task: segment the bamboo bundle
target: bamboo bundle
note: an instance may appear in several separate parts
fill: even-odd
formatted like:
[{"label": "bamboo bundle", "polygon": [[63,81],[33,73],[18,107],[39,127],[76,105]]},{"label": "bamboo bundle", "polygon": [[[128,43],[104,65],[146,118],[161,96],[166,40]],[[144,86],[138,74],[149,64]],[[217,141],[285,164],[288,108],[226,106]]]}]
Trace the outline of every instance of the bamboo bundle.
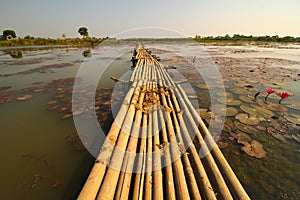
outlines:
[{"label": "bamboo bundle", "polygon": [[[188,99],[186,94],[178,83],[174,83],[167,72],[167,68],[163,66],[139,43],[134,57],[137,61],[130,80],[132,84],[113,123],[93,168],[78,198],[83,200],[96,199],[179,199],[234,199],[250,199],[214,141],[208,130]],[[196,146],[200,146],[207,154],[204,158],[200,158]],[[213,149],[211,154],[208,150]]]}]

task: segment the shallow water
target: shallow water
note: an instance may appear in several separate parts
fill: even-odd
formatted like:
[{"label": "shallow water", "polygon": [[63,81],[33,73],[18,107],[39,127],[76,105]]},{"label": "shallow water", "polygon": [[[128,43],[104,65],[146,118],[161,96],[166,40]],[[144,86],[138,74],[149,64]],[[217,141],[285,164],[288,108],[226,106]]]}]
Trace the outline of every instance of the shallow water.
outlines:
[{"label": "shallow water", "polygon": [[[12,101],[0,104],[0,114],[1,138],[0,143],[2,150],[0,153],[2,169],[0,172],[1,199],[75,199],[77,196],[93,164],[95,158],[86,150],[74,145],[71,138],[77,138],[77,132],[72,119],[62,119],[65,112],[50,111],[46,109],[51,106],[46,104],[54,100],[55,90],[48,92],[46,90],[51,81],[75,77],[80,66],[93,58],[83,58],[81,48],[66,48],[64,49],[51,49],[31,51],[23,50],[23,58],[19,59],[14,59],[4,52],[0,57],[0,74],[11,74],[39,68],[45,66],[51,66],[42,72],[31,72],[27,74],[17,74],[0,78],[0,87],[7,86],[11,86],[11,88],[0,92],[1,95],[8,92],[12,92],[14,96]],[[128,61],[128,52],[121,52],[121,56],[125,56],[126,61],[121,58],[110,65],[109,70],[105,71],[99,85],[106,88],[111,88],[115,84],[110,78],[112,75],[121,77],[125,72],[130,71],[130,62]],[[25,101],[17,101],[16,98],[26,94],[33,95],[33,99]],[[30,87],[37,87],[41,92],[23,92],[19,90]],[[51,68],[62,63],[67,63],[67,66],[59,68]],[[66,86],[56,82],[55,89]],[[104,93],[109,99],[111,93]],[[33,84],[37,82],[41,83]]]},{"label": "shallow water", "polygon": [[[130,75],[131,57],[130,50],[132,46],[120,49],[106,46],[100,47],[102,51],[92,50],[90,58],[83,58],[83,48],[46,49],[33,51],[23,50],[23,59],[14,59],[8,54],[0,50],[0,74],[11,74],[39,68],[43,66],[48,66],[43,71],[33,72],[26,74],[16,74],[0,78],[0,87],[11,86],[11,88],[0,92],[17,91],[12,102],[0,104],[1,144],[2,169],[0,173],[3,199],[74,199],[78,194],[95,159],[85,150],[73,144],[70,138],[78,136],[72,119],[62,119],[69,111],[59,112],[46,110],[52,106],[46,104],[51,101],[57,100],[62,104],[67,104],[63,100],[72,98],[70,93],[62,93],[62,97],[59,96],[59,88],[66,90],[71,87],[65,85],[61,82],[56,82],[53,90],[46,92],[47,88],[53,80],[70,78],[75,76],[80,67],[96,67],[96,73],[88,75],[84,80],[87,85],[91,83],[91,79],[99,77],[97,73],[104,73],[99,82],[99,87],[106,90],[100,91],[101,102],[109,103],[111,92],[115,84],[110,78],[111,76],[120,77],[127,79]],[[153,52],[159,56],[163,64],[174,65],[179,67],[175,70],[168,70],[176,81],[185,80],[190,82],[182,84],[195,107],[208,109],[211,103],[209,91],[195,86],[200,83],[211,84],[216,90],[209,90],[217,92],[224,83],[226,91],[232,93],[231,88],[238,88],[234,84],[234,80],[224,75],[222,80],[217,77],[212,67],[221,71],[228,63],[215,60],[224,57],[240,59],[232,63],[241,69],[244,65],[248,67],[262,65],[265,57],[274,58],[271,63],[265,63],[269,70],[281,64],[279,58],[290,61],[283,63],[285,67],[299,69],[297,64],[289,64],[289,62],[299,62],[300,48],[291,49],[252,47],[200,47],[196,45],[157,45],[153,44],[145,47],[154,48]],[[228,144],[227,148],[221,149],[252,199],[297,199],[300,195],[300,162],[300,144],[290,139],[282,142],[263,132],[257,135],[250,136],[262,144],[268,156],[260,159],[250,157],[240,150],[241,145],[230,139],[231,135],[227,132],[223,132],[221,136]],[[289,100],[300,102],[299,82],[293,81],[282,88],[293,93]],[[109,124],[110,106],[103,105],[99,114],[103,124]],[[33,99],[26,101],[16,101],[15,98],[26,94],[33,94]],[[37,92],[20,92],[20,88],[37,87],[43,91]],[[264,91],[266,87],[259,83],[251,84],[260,91]],[[298,110],[289,109],[287,113],[300,114]],[[67,62],[69,65],[57,68],[54,66]],[[197,59],[195,63],[191,62],[194,55]],[[253,91],[248,94],[254,96],[257,91]],[[278,99],[270,99],[268,100],[275,103]],[[238,98],[238,94],[233,94],[234,98]],[[66,82],[72,86],[72,81]],[[264,99],[263,94],[258,99]],[[234,120],[234,116],[227,119]],[[42,83],[34,85],[37,81]],[[239,106],[234,106],[240,111]]]}]

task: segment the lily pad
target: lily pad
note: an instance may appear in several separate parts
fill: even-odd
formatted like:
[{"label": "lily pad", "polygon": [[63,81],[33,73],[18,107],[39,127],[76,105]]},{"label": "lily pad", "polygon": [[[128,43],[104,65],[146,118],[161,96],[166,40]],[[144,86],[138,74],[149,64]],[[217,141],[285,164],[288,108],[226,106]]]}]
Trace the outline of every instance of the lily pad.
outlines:
[{"label": "lily pad", "polygon": [[208,87],[206,84],[197,84],[196,86],[201,89],[206,89],[207,91]]},{"label": "lily pad", "polygon": [[252,140],[252,138],[247,134],[243,132],[238,131],[237,133],[231,132],[230,133],[231,136],[238,140],[238,139],[242,138],[242,140],[245,140],[247,142],[251,142]]},{"label": "lily pad", "polygon": [[248,90],[243,88],[232,88],[230,89],[231,91],[232,92],[236,94],[245,94],[243,95],[248,94],[249,94],[252,92]]},{"label": "lily pad", "polygon": [[18,102],[19,101],[23,101],[28,100],[33,98],[33,96],[31,95],[23,95],[25,96],[17,97]]},{"label": "lily pad", "polygon": [[287,115],[283,117],[288,120],[288,121],[297,125],[300,126],[300,116],[298,115]]},{"label": "lily pad", "polygon": [[298,142],[300,143],[300,135],[298,134],[292,134],[292,139],[293,139]]},{"label": "lily pad", "polygon": [[232,98],[226,99],[226,103],[225,101],[222,102],[222,98],[219,100],[218,98],[218,102],[220,103],[224,103],[223,102],[227,104],[225,105],[232,106],[238,106],[242,104],[243,103],[239,100],[233,99]]},{"label": "lily pad", "polygon": [[285,112],[287,109],[282,105],[277,103],[265,102],[261,100],[258,100],[258,104],[262,107],[269,110],[280,112]]},{"label": "lily pad", "polygon": [[262,131],[266,131],[268,129],[266,127],[258,125],[259,126],[256,126],[257,129]]},{"label": "lily pad", "polygon": [[230,119],[226,119],[224,124],[223,131],[230,132],[232,131],[233,125],[233,121]]},{"label": "lily pad", "polygon": [[280,141],[285,141],[285,137],[281,135],[281,134],[274,131],[271,131],[270,134],[275,138]]},{"label": "lily pad", "polygon": [[258,115],[266,118],[269,118],[275,115],[274,114],[272,111],[268,110],[256,105],[251,105],[256,111],[258,114]]},{"label": "lily pad", "polygon": [[206,119],[204,120],[211,118],[212,113],[210,112],[206,109],[199,109],[199,113],[202,119]]},{"label": "lily pad", "polygon": [[232,107],[224,107],[220,109],[216,109],[216,114],[220,114],[220,115],[229,117],[234,116],[238,113],[238,110],[236,108]]},{"label": "lily pad", "polygon": [[258,158],[262,158],[266,156],[266,153],[263,148],[263,145],[255,140],[254,139],[251,143],[247,143],[244,147],[241,148],[247,155]]},{"label": "lily pad", "polygon": [[274,116],[274,113],[271,111],[263,108],[259,106],[253,105],[250,107],[245,105],[241,105],[240,107],[242,111],[243,111],[253,116],[266,118],[270,118],[270,117]]},{"label": "lily pad", "polygon": [[216,94],[219,96],[224,97],[222,96],[226,96],[226,98],[233,98],[233,97],[232,93],[226,92],[217,92]]},{"label": "lily pad", "polygon": [[234,125],[237,129],[246,133],[253,134],[257,134],[260,132],[255,128],[251,126],[247,125],[246,125],[242,123],[237,120],[235,122],[234,120]]},{"label": "lily pad", "polygon": [[233,84],[239,87],[242,87],[253,88],[253,86],[247,82],[245,81],[237,81]]},{"label": "lily pad", "polygon": [[282,89],[282,86],[280,85],[267,84],[269,83],[265,84],[263,84],[263,86],[268,87],[275,89]]},{"label": "lily pad", "polygon": [[243,113],[241,113],[237,115],[234,117],[242,123],[249,125],[255,125],[259,124],[260,120],[260,119],[254,116],[248,116],[250,115]]},{"label": "lily pad", "polygon": [[246,95],[240,95],[239,98],[240,100],[250,104],[256,103],[255,99],[253,98],[255,97],[244,96]]},{"label": "lily pad", "polygon": [[267,118],[269,118],[275,115],[274,114],[273,112],[258,106],[254,106],[250,107],[245,105],[241,105],[240,108],[243,111],[251,115],[252,116]]},{"label": "lily pad", "polygon": [[285,105],[286,107],[297,110],[300,110],[300,102],[286,102]]},{"label": "lily pad", "polygon": [[217,144],[220,149],[223,149],[227,147],[228,145],[228,143],[227,142],[219,141],[218,140]]}]

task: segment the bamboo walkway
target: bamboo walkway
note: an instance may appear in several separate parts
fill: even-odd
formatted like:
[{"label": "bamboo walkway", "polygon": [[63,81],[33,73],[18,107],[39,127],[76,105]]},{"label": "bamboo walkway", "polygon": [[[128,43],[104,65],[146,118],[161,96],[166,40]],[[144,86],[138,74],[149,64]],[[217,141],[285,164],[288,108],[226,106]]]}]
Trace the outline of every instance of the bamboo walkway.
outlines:
[{"label": "bamboo walkway", "polygon": [[[140,43],[136,50],[136,65],[131,77],[132,84],[114,121],[87,180],[77,199],[84,200],[98,199],[102,200],[121,199],[153,199],[157,200],[164,199],[227,199],[250,199],[213,139],[207,128],[194,108],[180,85],[173,82],[166,70]],[[198,151],[200,147],[208,153],[204,158],[200,158]]]}]

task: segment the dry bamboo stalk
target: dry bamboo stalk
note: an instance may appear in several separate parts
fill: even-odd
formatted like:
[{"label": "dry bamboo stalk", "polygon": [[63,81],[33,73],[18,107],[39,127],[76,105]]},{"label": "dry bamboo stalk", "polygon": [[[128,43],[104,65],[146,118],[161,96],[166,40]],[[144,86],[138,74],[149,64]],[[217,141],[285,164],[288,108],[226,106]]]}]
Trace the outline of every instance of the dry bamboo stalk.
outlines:
[{"label": "dry bamboo stalk", "polygon": [[133,83],[132,87],[130,88],[118,113],[112,125],[105,141],[97,159],[99,161],[94,164],[94,165],[89,176],[78,197],[78,199],[82,200],[89,199],[95,199],[105,173],[107,164],[108,164],[112,151],[112,147],[115,143],[119,133],[121,125],[122,125],[129,106],[128,103],[132,97],[137,83]]},{"label": "dry bamboo stalk", "polygon": [[[182,139],[180,127],[178,122],[177,117],[174,110],[170,113],[172,113],[174,124],[175,129],[177,133],[178,134],[176,134],[180,144],[182,144],[182,156],[185,169],[187,175],[189,188],[191,192],[191,197],[194,199],[201,200],[201,196],[199,191],[193,169],[191,165],[188,156],[188,152],[187,154],[186,150],[188,147],[189,146],[185,146],[183,139]],[[168,98],[168,102],[171,109],[174,109],[171,101],[169,97]],[[203,183],[202,181],[201,185]],[[191,145],[193,145],[192,143]]]},{"label": "dry bamboo stalk", "polygon": [[[129,188],[131,180],[132,173],[134,162],[134,157],[136,156],[131,155],[135,153],[136,144],[138,140],[138,134],[142,116],[141,110],[136,111],[135,125],[131,133],[131,137],[127,148],[125,157],[123,162],[122,171],[119,177],[117,189],[117,191],[115,195],[115,199],[123,199],[128,198],[129,192]],[[142,104],[144,96],[145,96],[144,90],[142,89],[143,90],[140,96],[139,97],[139,104]],[[144,77],[146,73],[139,73],[138,78],[144,79]],[[144,70],[140,70],[141,72]]]},{"label": "dry bamboo stalk", "polygon": [[143,182],[145,170],[145,161],[146,155],[145,157],[146,147],[146,138],[145,138],[147,134],[147,114],[144,113],[143,116],[142,128],[141,132],[141,136],[140,140],[141,140],[139,152],[139,154],[137,166],[137,173],[135,179],[134,187],[133,191],[133,195],[132,200],[138,200],[140,195],[138,194],[143,194]]},{"label": "dry bamboo stalk", "polygon": [[[153,144],[154,142],[153,149],[154,153],[153,154],[154,159],[153,160],[153,170],[152,170],[154,175],[153,176],[153,194],[154,192],[153,198],[158,200],[162,200],[163,198],[163,186],[161,166],[160,146],[159,132],[158,120],[157,109],[158,109],[157,105],[154,105],[153,108],[153,135],[154,133]],[[158,87],[157,86],[156,83],[154,88]]]},{"label": "dry bamboo stalk", "polygon": [[[225,199],[232,199],[229,189],[226,184],[225,180],[224,180],[220,171],[211,154],[207,153],[206,157],[204,158],[206,162],[205,162],[207,166],[207,171],[209,171],[212,176],[213,180],[213,182],[212,182],[217,188],[218,195],[222,196]],[[177,95],[176,94],[177,98],[183,107],[183,108],[188,119],[189,125],[191,125],[192,130],[196,135],[202,148],[204,149],[204,152],[209,152],[209,147],[208,149],[207,145],[203,139],[201,134],[187,106],[180,93],[178,92],[177,87],[174,87],[174,91]],[[168,77],[167,81],[173,85],[171,80],[168,75],[168,74],[165,75]]]},{"label": "dry bamboo stalk", "polygon": [[[148,200],[152,199],[152,131],[152,122],[153,118],[151,113],[149,113],[148,120],[149,121],[147,133],[147,145],[146,164],[146,171],[145,184],[145,188],[144,199]],[[151,88],[151,84],[149,87]]]},{"label": "dry bamboo stalk", "polygon": [[[116,146],[114,152],[110,161],[110,165],[115,167],[116,165],[117,169],[112,168],[108,168],[105,174],[100,190],[98,194],[97,199],[113,199],[120,172],[121,167],[129,137],[129,134],[132,127],[133,119],[135,115],[135,105],[138,100],[138,98],[140,91],[139,92],[140,89],[138,86],[133,97],[130,105],[125,119],[120,132]],[[139,86],[143,83],[140,80],[137,85]]]},{"label": "dry bamboo stalk", "polygon": [[[125,171],[125,172],[122,173],[125,174],[121,192],[120,195],[120,199],[128,199],[129,191],[130,187],[133,168],[134,168],[135,154],[137,146],[140,129],[140,127],[142,119],[142,112],[139,108],[136,112],[135,120],[133,130],[131,131],[131,135],[129,143],[127,147],[125,159],[125,163],[127,163]],[[145,94],[143,91],[140,96],[139,101],[143,102]]]},{"label": "dry bamboo stalk", "polygon": [[176,199],[176,195],[174,185],[173,174],[171,158],[170,150],[171,152],[169,140],[168,139],[167,132],[165,124],[163,124],[165,120],[164,119],[162,110],[159,110],[159,120],[161,123],[161,130],[164,147],[164,157],[165,163],[164,161],[165,167],[165,171],[164,175],[165,179],[164,184],[165,182],[166,191],[164,194],[165,198],[170,200],[174,200]]},{"label": "dry bamboo stalk", "polygon": [[[230,189],[232,190],[235,197],[235,198],[240,199],[250,199],[250,198],[242,186],[240,182],[231,168],[224,156],[221,152],[208,130],[201,118],[192,106],[187,100],[187,97],[183,95],[186,102],[188,102],[187,104],[193,115],[193,116],[198,122],[202,131],[206,137],[208,143],[212,149],[212,154],[222,172],[224,177],[229,185]],[[179,85],[178,87],[182,94],[183,90]]]},{"label": "dry bamboo stalk", "polygon": [[[200,185],[205,196],[206,197],[209,199],[216,199],[215,195],[205,171],[197,153],[194,148],[194,151],[192,151],[192,155],[194,158],[197,169],[196,173],[198,176],[198,180],[201,184]],[[180,127],[183,127],[185,124],[182,123],[183,121],[182,115],[180,110],[179,105],[175,106],[175,108],[180,122],[181,120]],[[183,129],[183,134],[184,136],[189,138],[188,135],[188,133],[184,130]],[[189,141],[188,144],[190,145],[190,149],[192,149],[193,145],[191,141]],[[193,190],[195,196],[198,196],[197,192]],[[177,102],[176,98],[173,98],[173,102]],[[162,101],[168,106],[166,100]],[[175,129],[177,127],[179,127],[179,125],[175,125]],[[176,118],[174,120],[176,123]],[[163,99],[165,99],[164,96]],[[169,102],[171,102],[170,99]],[[170,98],[169,96],[168,99]]]},{"label": "dry bamboo stalk", "polygon": [[[177,188],[176,193],[177,191],[177,197],[180,199],[185,199],[190,198],[186,183],[186,181],[185,177],[182,163],[180,159],[180,151],[176,141],[175,132],[173,126],[171,117],[169,112],[165,112],[168,134],[169,132],[169,136],[171,143],[171,151],[172,159],[174,160],[173,164],[174,168],[174,173],[176,186]],[[166,99],[165,99],[164,95],[161,95],[162,99],[162,104],[163,102],[164,107],[167,107]]]}]

